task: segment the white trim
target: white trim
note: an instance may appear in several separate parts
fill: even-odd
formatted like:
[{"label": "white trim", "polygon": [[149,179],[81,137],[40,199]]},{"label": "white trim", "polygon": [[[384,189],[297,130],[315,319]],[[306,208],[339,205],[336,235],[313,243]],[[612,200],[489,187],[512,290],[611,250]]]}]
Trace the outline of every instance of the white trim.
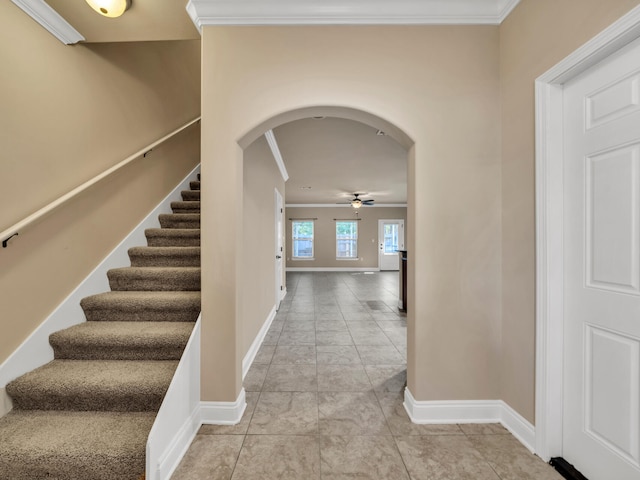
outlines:
[{"label": "white trim", "polygon": [[[282,286],[284,287],[282,291],[281,290],[280,300],[282,301],[285,297],[287,293],[287,289],[286,286]],[[286,272],[286,269],[285,270]]]},{"label": "white trim", "polygon": [[440,401],[417,401],[412,395],[408,388],[406,388],[404,406],[411,421],[417,424],[467,424],[500,423],[510,432],[530,451],[534,452],[535,436],[535,428],[507,404],[501,400]]},{"label": "white trim", "polygon": [[146,470],[148,480],[162,480],[169,479],[171,475],[188,449],[200,426],[200,358],[201,314],[197,320],[157,415],[147,440],[146,449]]},{"label": "white trim", "polygon": [[498,15],[500,25],[515,8],[520,2],[520,0],[506,0],[502,6]]},{"label": "white trim", "polygon": [[500,421],[505,428],[510,431],[512,435],[520,441],[530,452],[535,453],[536,437],[536,430],[534,426],[517,412],[513,408],[503,401],[500,401],[501,406],[500,417]]},{"label": "white trim", "polygon": [[286,270],[288,272],[362,272],[364,271],[379,272],[379,269],[376,267],[336,267],[287,267]]},{"label": "white trim", "polygon": [[255,358],[266,335],[276,315],[276,307],[273,306],[262,326],[245,356],[244,355],[242,366],[243,370],[242,377],[244,379]]},{"label": "white trim", "polygon": [[144,229],[158,227],[158,215],[162,213],[171,213],[170,202],[180,198],[180,192],[189,188],[190,179],[201,170],[198,164],[177,187],[162,200],[154,210],[150,212],[122,242],[112,250],[102,262],[84,279],[80,285],[59,304],[56,308],[0,366],[0,388],[15,378],[43,365],[53,360],[53,350],[49,343],[49,336],[55,332],[86,321],[79,301],[85,297],[110,290],[107,275],[109,269],[120,267],[129,263],[128,251],[130,247],[146,244]]},{"label": "white trim", "polygon": [[635,8],[556,65],[536,80],[536,297],[536,434],[535,451],[543,460],[562,455],[562,428],[563,410],[562,401],[563,379],[562,373],[563,355],[563,270],[564,266],[563,249],[563,184],[562,85],[640,36],[640,6]]},{"label": "white trim", "polygon": [[81,34],[49,5],[43,0],[12,0],[12,2],[64,44],[74,44],[80,41],[84,41],[85,37]]},{"label": "white trim", "polygon": [[435,0],[397,0],[393,2],[382,0],[371,0],[364,2],[357,0],[324,0],[320,1],[274,0],[267,2],[259,0],[190,0],[185,8],[200,32],[203,26],[212,25],[337,25],[360,24],[379,25],[383,24],[398,25],[499,25],[520,0],[451,0],[447,1]]},{"label": "white trim", "polygon": [[[286,204],[285,207],[288,208],[352,208],[350,203],[343,204],[339,203],[337,204]],[[405,204],[376,204],[363,206],[360,210],[363,208],[406,208],[408,204],[404,203]]]},{"label": "white trim", "polygon": [[200,402],[201,424],[230,425],[234,425],[239,423],[246,408],[246,396],[244,388],[242,388],[238,397],[235,402]]},{"label": "white trim", "polygon": [[274,158],[282,177],[285,182],[289,179],[289,176],[276,140],[273,130],[268,130],[264,135],[270,148]]}]

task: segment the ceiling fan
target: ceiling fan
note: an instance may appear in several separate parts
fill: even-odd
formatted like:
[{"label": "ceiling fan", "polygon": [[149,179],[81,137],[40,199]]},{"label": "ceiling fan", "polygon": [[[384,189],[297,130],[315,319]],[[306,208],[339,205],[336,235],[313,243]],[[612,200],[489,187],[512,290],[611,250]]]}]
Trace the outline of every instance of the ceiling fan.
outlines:
[{"label": "ceiling fan", "polygon": [[373,199],[369,199],[365,200],[359,198],[360,195],[365,195],[367,194],[359,193],[354,193],[354,198],[348,202],[354,209],[358,209],[364,205],[365,206],[369,206],[373,205],[374,200]]}]

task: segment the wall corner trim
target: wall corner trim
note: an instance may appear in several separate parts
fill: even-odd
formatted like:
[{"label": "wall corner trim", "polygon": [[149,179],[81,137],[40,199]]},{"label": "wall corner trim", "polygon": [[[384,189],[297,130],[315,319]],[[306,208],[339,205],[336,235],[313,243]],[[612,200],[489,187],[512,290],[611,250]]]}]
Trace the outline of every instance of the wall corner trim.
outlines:
[{"label": "wall corner trim", "polygon": [[268,130],[264,135],[267,141],[282,177],[285,182],[289,179],[289,176],[276,140],[273,130]]},{"label": "wall corner trim", "polygon": [[226,425],[235,425],[239,423],[246,408],[246,394],[244,388],[242,388],[237,399],[233,402],[222,402],[200,401],[200,414],[201,424]]},{"label": "wall corner trim", "polygon": [[85,37],[81,34],[49,5],[43,0],[12,0],[12,2],[43,27],[63,43],[68,45],[77,43],[85,40]]},{"label": "wall corner trim", "polygon": [[466,400],[436,401],[419,401],[415,399],[408,388],[406,388],[404,406],[412,423],[421,424],[467,424],[500,423],[516,437],[529,451],[534,452],[535,440],[535,428],[525,419],[502,400]]},{"label": "wall corner trim", "polygon": [[255,358],[268,331],[276,315],[276,306],[274,305],[268,315],[246,354],[243,359],[242,366],[242,377],[244,379]]}]

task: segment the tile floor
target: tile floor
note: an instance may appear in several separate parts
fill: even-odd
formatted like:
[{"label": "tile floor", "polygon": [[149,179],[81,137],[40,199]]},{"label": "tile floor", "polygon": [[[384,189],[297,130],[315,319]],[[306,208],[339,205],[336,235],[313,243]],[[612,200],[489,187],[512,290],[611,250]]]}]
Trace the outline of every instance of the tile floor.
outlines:
[{"label": "tile floor", "polygon": [[402,404],[406,377],[406,318],[397,311],[397,272],[363,273],[291,273],[287,275],[287,295],[244,382],[248,405],[241,422],[234,426],[203,425],[171,480],[229,479],[236,480],[379,479],[449,480],[562,480],[551,467],[529,452],[500,425],[417,425],[410,422]]}]

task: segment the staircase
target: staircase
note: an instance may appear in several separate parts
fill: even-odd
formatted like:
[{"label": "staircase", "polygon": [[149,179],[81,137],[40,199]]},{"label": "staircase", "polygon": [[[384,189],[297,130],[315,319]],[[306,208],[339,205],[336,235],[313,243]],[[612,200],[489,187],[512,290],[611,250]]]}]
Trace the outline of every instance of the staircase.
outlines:
[{"label": "staircase", "polygon": [[54,351],[53,361],[12,381],[5,388],[13,401],[14,409],[0,420],[0,480],[137,480],[144,477],[146,443],[148,435],[200,311],[200,175],[197,180],[190,183],[191,190],[181,192],[183,201],[171,202],[172,214],[159,215],[160,228],[145,230],[148,246],[130,248],[131,266],[109,270],[108,277],[111,291],[84,298],[80,303],[88,321],[50,335],[50,343]]}]

